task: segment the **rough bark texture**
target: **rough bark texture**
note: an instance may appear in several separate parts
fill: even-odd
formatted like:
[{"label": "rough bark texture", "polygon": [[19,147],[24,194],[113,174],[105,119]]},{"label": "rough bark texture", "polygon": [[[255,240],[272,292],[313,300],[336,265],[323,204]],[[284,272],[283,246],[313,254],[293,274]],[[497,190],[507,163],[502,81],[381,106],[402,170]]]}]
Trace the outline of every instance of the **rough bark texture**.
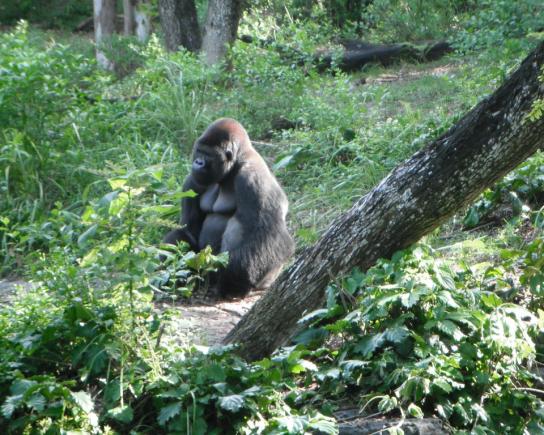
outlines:
[{"label": "rough bark texture", "polygon": [[103,68],[108,70],[112,70],[114,66],[112,61],[109,60],[99,46],[109,37],[115,32],[115,20],[116,16],[115,11],[116,0],[93,0],[94,16],[94,25],[96,49],[96,56],[98,64]]},{"label": "rough bark texture", "polygon": [[202,44],[202,49],[205,55],[206,62],[210,65],[217,63],[223,59],[226,53],[229,44],[233,42],[236,38],[238,26],[242,11],[242,0],[210,0],[208,4],[207,16],[204,31],[204,36]]},{"label": "rough bark texture", "polygon": [[201,45],[201,36],[197,18],[197,14],[194,0],[159,0],[159,9],[160,19],[164,34],[166,46],[169,51],[176,51],[181,45],[190,51],[195,52],[199,50]]},{"label": "rough bark texture", "polygon": [[324,289],[331,278],[350,271],[356,265],[366,271],[378,258],[391,256],[395,251],[407,247],[438,226],[491,185],[544,145],[544,118],[531,122],[525,118],[536,98],[544,98],[544,86],[538,79],[544,60],[544,43],[541,43],[495,93],[482,101],[446,133],[392,171],[376,188],[355,203],[350,210],[336,219],[315,246],[304,250],[291,267],[284,271],[272,288],[263,296],[226,337],[225,342],[239,342],[242,355],[249,359],[258,359],[269,354],[287,340],[296,327],[297,320],[305,313],[320,307],[323,303]]}]

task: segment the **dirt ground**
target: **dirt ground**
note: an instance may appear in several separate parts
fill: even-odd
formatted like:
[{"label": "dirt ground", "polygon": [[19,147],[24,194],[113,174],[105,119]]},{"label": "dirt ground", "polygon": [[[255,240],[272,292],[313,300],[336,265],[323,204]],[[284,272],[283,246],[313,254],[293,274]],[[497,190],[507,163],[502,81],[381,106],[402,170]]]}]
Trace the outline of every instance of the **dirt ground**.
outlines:
[{"label": "dirt ground", "polygon": [[[187,304],[156,302],[155,306],[163,311],[169,309],[171,312],[178,313],[173,316],[173,329],[179,334],[185,337],[186,341],[189,341],[194,344],[209,346],[220,344],[222,340],[241,318],[253,305],[261,296],[264,292],[260,291],[258,292],[253,292],[243,299],[239,299],[228,301],[197,301]],[[173,331],[169,331],[170,336]]]}]

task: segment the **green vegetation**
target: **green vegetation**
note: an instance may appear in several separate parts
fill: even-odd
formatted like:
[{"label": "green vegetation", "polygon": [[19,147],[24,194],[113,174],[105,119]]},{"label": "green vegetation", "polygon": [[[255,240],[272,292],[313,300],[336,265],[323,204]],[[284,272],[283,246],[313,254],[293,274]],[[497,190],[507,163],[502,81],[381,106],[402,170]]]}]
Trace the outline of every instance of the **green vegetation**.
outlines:
[{"label": "green vegetation", "polygon": [[[359,14],[348,1],[312,2],[292,0],[286,10],[275,2],[259,2],[242,22],[242,31],[309,53],[331,38],[354,36],[363,30],[375,42],[447,37],[458,50],[444,59],[420,65],[373,66],[351,76],[335,70],[321,75],[309,64],[295,67],[274,48],[239,42],[232,48],[230,70],[206,67],[191,52],[165,53],[157,35],[144,45],[119,37],[111,46],[117,62],[115,75],[98,70],[87,37],[37,29],[23,22],[0,33],[0,275],[21,276],[35,284],[0,305],[0,427],[11,433],[152,433],[336,433],[332,412],[346,403],[361,407],[363,414],[410,417],[439,416],[457,433],[539,433],[544,431],[544,382],[539,370],[544,362],[544,217],[544,156],[539,153],[483,195],[466,211],[413,247],[380,262],[370,270],[332,279],[325,307],[300,320],[304,327],[292,343],[266,359],[251,364],[237,357],[232,347],[201,348],[175,330],[176,310],[155,306],[156,299],[171,303],[192,293],[208,272],[223,265],[227,257],[176,249],[165,251],[157,245],[168,226],[174,226],[192,142],[210,121],[223,115],[240,119],[284,186],[290,199],[289,223],[300,249],[316,240],[332,219],[380,181],[393,167],[449,128],[467,110],[494,89],[532,48],[544,26],[542,2],[375,0]],[[55,25],[67,26],[80,11],[50,8]],[[21,2],[19,13],[30,19],[33,2]],[[1,6],[0,21],[7,23],[13,13]],[[183,288],[168,288],[173,277],[185,280]],[[158,254],[168,255],[164,268],[158,269]],[[539,101],[530,116],[543,116]]]}]

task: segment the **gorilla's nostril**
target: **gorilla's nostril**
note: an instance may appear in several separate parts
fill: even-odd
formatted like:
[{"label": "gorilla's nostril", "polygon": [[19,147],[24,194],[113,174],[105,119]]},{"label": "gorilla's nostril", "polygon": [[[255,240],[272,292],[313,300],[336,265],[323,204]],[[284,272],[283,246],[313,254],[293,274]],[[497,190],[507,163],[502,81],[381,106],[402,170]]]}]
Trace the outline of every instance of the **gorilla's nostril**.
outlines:
[{"label": "gorilla's nostril", "polygon": [[193,166],[199,168],[200,168],[204,167],[205,163],[203,159],[199,158],[196,158],[193,163]]}]

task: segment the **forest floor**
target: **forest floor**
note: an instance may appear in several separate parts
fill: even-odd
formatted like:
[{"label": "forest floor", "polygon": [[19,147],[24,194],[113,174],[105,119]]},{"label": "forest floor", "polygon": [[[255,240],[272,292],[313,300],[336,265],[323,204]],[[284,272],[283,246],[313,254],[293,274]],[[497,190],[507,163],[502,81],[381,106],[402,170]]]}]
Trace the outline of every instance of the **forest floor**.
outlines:
[{"label": "forest floor", "polygon": [[173,327],[169,332],[170,335],[177,334],[190,340],[191,343],[199,345],[211,346],[220,344],[227,334],[262,295],[264,291],[256,291],[250,293],[246,298],[238,299],[217,301],[209,300],[197,300],[189,302],[156,302],[155,306],[158,310],[163,311],[168,309],[175,314],[172,321]]},{"label": "forest floor", "polygon": [[[168,335],[177,337],[176,341],[187,342],[198,345],[211,346],[220,344],[222,340],[241,318],[262,295],[264,291],[253,291],[246,298],[220,301],[200,300],[185,302],[175,301],[171,302],[159,301],[155,303],[155,307],[161,312],[169,310],[172,318],[171,327],[168,331]],[[17,296],[23,295],[33,284],[22,279],[0,280],[0,304],[4,305],[13,303]]]}]

